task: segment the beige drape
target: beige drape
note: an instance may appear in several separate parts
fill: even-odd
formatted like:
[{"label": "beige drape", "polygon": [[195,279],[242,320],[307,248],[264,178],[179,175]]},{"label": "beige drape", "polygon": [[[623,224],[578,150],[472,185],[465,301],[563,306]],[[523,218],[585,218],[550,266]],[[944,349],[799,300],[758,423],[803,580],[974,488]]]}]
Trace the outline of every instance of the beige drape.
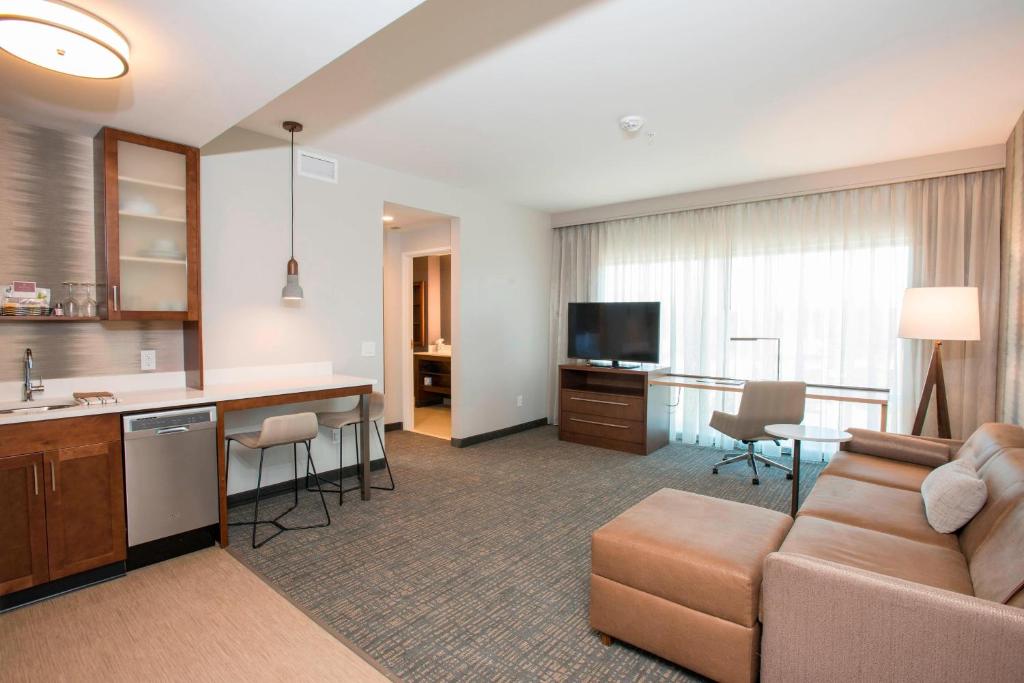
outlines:
[{"label": "beige drape", "polygon": [[999,381],[998,404],[1000,421],[1024,424],[1024,114],[1016,123],[1007,143],[1007,150],[1002,235],[1002,297],[1000,315]]},{"label": "beige drape", "polygon": [[[897,339],[898,314],[904,288],[911,286],[978,286],[982,305],[982,338],[979,342],[943,344],[953,434],[969,434],[978,424],[996,419],[996,387],[1000,294],[1000,224],[1004,174],[997,170],[563,228],[555,231],[553,252],[550,359],[552,376],[551,419],[557,418],[557,364],[566,358],[566,305],[573,301],[662,301],[662,363],[681,371],[715,375],[766,376],[766,367],[740,368],[736,362],[756,349],[736,346],[729,336],[781,336],[781,376],[814,382],[863,386],[886,386],[892,389],[889,429],[909,432],[929,358],[930,342]],[[724,407],[715,392],[686,392],[673,414],[673,432],[684,439],[711,442],[720,437],[707,430],[711,410]],[[809,406],[808,422],[831,427],[877,427],[877,409],[820,402],[821,406]],[[930,411],[925,433],[934,433],[934,409]]]}]

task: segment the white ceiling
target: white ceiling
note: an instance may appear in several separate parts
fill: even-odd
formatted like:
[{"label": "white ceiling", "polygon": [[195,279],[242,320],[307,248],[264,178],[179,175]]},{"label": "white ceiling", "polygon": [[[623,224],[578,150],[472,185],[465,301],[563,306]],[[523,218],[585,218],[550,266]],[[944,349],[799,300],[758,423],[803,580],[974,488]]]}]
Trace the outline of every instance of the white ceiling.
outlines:
[{"label": "white ceiling", "polygon": [[398,228],[403,230],[432,227],[444,222],[450,222],[450,217],[445,215],[430,211],[388,202],[384,202],[384,215],[391,215],[395,220],[384,224],[385,230]]},{"label": "white ceiling", "polygon": [[204,144],[298,82],[419,4],[423,0],[306,0],[300,4],[272,0],[72,0],[75,4],[106,19],[128,38],[131,48],[130,72],[124,78],[107,81],[80,79],[41,69],[0,51],[0,113],[12,118],[89,135],[106,125],[197,146]]},{"label": "white ceiling", "polygon": [[[243,121],[242,126],[281,137],[280,120],[296,117],[306,125],[303,144],[462,186],[473,187],[528,206],[555,211],[913,157],[1004,142],[1024,105],[1024,7],[1022,0],[558,0],[521,4],[504,0],[429,0]],[[640,136],[628,138],[616,125],[625,114],[644,114],[649,123]],[[649,145],[644,132],[657,133]]]}]

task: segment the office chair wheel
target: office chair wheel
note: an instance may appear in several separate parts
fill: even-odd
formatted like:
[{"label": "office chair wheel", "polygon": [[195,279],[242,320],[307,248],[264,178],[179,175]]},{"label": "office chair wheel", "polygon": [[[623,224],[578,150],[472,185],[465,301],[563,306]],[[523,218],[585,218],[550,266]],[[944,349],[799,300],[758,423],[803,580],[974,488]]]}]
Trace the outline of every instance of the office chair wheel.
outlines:
[{"label": "office chair wheel", "polygon": [[712,472],[717,475],[718,473],[718,468],[716,467],[714,467]]},{"label": "office chair wheel", "polygon": [[752,484],[755,485],[759,485],[759,478],[756,478],[756,477],[752,479]]},{"label": "office chair wheel", "polygon": [[788,480],[792,480],[793,478],[793,477],[792,473],[787,473],[786,475],[786,479]]}]

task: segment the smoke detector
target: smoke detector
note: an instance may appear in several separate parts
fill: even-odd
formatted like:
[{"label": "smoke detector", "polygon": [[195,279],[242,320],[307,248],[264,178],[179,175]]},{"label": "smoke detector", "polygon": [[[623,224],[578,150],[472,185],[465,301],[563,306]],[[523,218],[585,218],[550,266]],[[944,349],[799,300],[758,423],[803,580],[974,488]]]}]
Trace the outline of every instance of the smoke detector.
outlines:
[{"label": "smoke detector", "polygon": [[619,125],[622,130],[627,133],[636,133],[644,126],[645,120],[642,116],[632,115],[621,117]]}]

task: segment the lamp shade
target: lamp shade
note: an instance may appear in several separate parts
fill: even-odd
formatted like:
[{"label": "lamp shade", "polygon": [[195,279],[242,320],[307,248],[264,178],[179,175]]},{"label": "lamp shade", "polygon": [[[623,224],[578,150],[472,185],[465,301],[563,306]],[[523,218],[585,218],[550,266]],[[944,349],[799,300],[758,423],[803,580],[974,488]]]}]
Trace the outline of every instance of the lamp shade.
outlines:
[{"label": "lamp shade", "polygon": [[978,289],[974,287],[923,287],[905,289],[899,327],[899,337],[911,339],[971,341],[980,339],[979,304]]}]

